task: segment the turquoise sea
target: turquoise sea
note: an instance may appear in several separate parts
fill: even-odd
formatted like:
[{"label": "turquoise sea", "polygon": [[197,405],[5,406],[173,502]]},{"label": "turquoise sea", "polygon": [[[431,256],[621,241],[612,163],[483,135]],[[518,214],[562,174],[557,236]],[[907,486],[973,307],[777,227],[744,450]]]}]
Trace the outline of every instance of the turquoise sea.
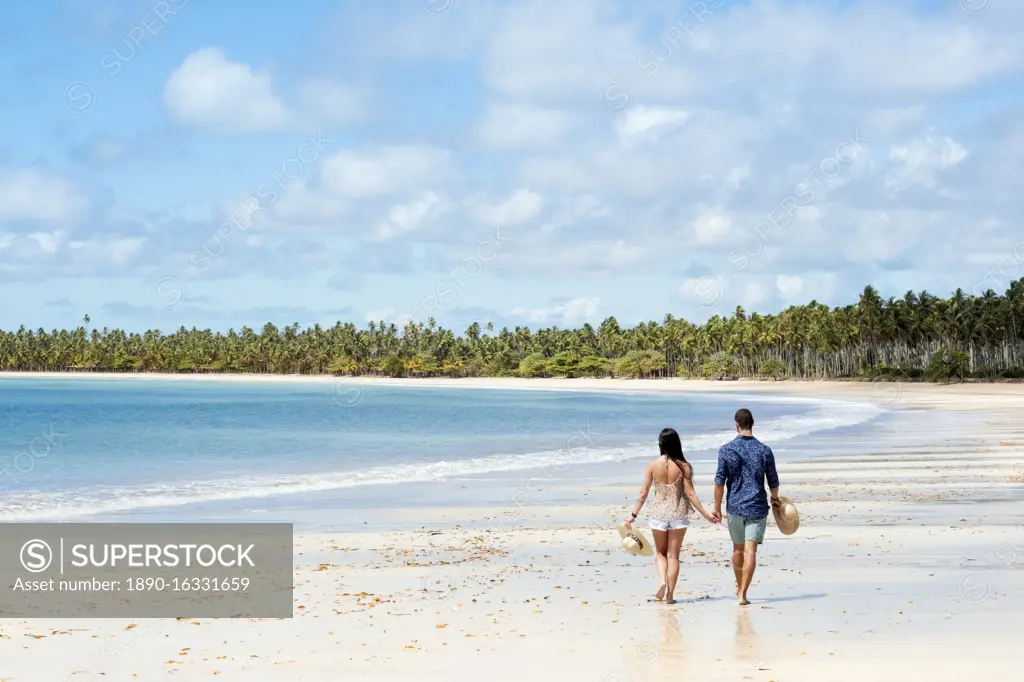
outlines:
[{"label": "turquoise sea", "polygon": [[332,521],[317,515],[431,504],[500,505],[512,483],[541,470],[552,482],[625,478],[639,462],[656,454],[656,434],[667,425],[680,431],[688,457],[697,463],[712,460],[718,445],[734,435],[731,416],[740,405],[753,409],[759,434],[784,460],[787,442],[827,430],[858,428],[883,412],[872,405],[731,395],[561,391],[335,384],[331,382],[251,383],[0,378],[0,521],[65,520],[261,520],[294,516],[325,525]]}]

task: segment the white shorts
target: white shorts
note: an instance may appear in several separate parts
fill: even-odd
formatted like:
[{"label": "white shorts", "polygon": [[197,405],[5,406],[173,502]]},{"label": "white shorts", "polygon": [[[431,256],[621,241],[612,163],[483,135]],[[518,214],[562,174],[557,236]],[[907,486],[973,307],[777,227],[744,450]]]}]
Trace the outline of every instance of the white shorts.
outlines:
[{"label": "white shorts", "polygon": [[653,518],[649,520],[650,529],[654,530],[665,531],[682,529],[688,527],[689,523],[689,519],[688,518],[666,521]]}]

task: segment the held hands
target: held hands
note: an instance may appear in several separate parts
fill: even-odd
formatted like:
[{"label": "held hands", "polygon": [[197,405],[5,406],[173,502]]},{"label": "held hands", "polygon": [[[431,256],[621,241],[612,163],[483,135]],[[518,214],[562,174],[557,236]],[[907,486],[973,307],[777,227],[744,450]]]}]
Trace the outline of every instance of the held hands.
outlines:
[{"label": "held hands", "polygon": [[717,510],[709,514],[704,516],[709,522],[713,524],[717,524],[721,522],[722,518],[721,513]]}]

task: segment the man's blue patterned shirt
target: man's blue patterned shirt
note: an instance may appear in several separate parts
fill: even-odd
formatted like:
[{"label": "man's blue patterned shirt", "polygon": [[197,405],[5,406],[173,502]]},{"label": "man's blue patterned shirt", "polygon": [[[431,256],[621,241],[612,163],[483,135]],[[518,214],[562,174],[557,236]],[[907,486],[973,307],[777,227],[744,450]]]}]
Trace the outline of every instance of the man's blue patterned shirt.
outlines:
[{"label": "man's blue patterned shirt", "polygon": [[778,488],[779,482],[772,450],[753,436],[739,436],[722,446],[719,451],[715,485],[727,485],[726,511],[729,516],[757,519],[766,518],[770,509],[764,485],[767,478],[768,488]]}]

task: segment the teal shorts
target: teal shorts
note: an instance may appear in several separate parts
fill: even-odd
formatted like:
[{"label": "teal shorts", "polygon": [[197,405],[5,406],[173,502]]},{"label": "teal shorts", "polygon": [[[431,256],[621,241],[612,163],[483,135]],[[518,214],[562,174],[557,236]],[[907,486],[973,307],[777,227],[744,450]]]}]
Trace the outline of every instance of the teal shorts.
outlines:
[{"label": "teal shorts", "polygon": [[729,516],[727,520],[729,532],[733,543],[741,545],[747,542],[757,542],[759,545],[763,543],[765,531],[767,523],[767,516],[760,519],[752,519],[734,516]]}]

